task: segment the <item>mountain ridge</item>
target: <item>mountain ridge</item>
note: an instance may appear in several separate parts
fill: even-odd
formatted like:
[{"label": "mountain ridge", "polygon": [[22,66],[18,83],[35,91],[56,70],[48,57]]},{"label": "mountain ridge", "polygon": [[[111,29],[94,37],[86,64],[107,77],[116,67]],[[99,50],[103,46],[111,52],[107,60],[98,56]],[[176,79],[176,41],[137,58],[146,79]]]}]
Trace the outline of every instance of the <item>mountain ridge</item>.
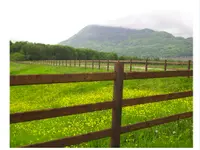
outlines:
[{"label": "mountain ridge", "polygon": [[156,31],[148,28],[140,29],[133,29],[121,27],[117,27],[97,25],[88,25],[79,31],[79,32],[68,39],[63,41],[58,44],[63,45],[67,45],[79,48],[90,48],[98,51],[109,52],[114,52],[118,54],[118,55],[144,57],[173,57],[192,56],[193,38],[191,37],[187,38],[181,37],[176,37],[172,34],[165,31]]}]

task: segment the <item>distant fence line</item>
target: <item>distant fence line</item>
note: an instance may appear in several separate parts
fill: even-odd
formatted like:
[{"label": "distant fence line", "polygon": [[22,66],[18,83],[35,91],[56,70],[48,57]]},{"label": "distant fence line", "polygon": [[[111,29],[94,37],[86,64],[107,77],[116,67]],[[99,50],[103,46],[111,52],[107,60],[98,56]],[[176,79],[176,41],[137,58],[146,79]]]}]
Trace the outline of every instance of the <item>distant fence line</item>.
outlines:
[{"label": "distant fence line", "polygon": [[143,104],[166,101],[180,98],[189,97],[193,96],[193,91],[189,91],[174,93],[158,95],[136,98],[127,99],[123,99],[123,80],[138,79],[159,78],[176,77],[193,76],[193,70],[181,71],[174,71],[152,72],[124,72],[124,64],[119,62],[115,63],[114,72],[98,73],[89,73],[67,74],[57,74],[35,75],[10,75],[10,86],[42,84],[68,83],[75,82],[81,82],[104,81],[114,81],[113,90],[113,100],[99,103],[91,104],[80,105],[67,107],[47,109],[43,110],[38,110],[25,112],[21,112],[10,114],[10,122],[11,124],[29,121],[58,117],[84,113],[98,111],[103,110],[112,109],[112,128],[103,130],[75,136],[52,140],[47,142],[32,144],[23,147],[63,147],[99,139],[107,137],[111,137],[110,147],[120,147],[120,134],[151,127],[179,120],[180,119],[189,118],[193,116],[193,112],[186,112],[165,117],[151,120],[130,125],[125,126],[121,126],[122,111],[122,107],[133,106]]},{"label": "distant fence line", "polygon": [[[158,69],[162,70],[162,67],[164,71],[171,70],[190,70],[192,65],[193,65],[193,62],[190,60],[186,62],[169,62],[166,60],[162,61],[138,60],[35,60],[33,61],[17,61],[21,63],[39,64],[43,64],[56,66],[81,67],[89,68],[94,69],[94,68],[99,69],[103,68],[107,70],[108,72],[111,68],[111,66],[114,70],[114,65],[117,61],[118,62],[124,63],[131,73],[131,71],[134,71],[132,66],[138,67],[135,65],[143,65],[143,67],[139,66],[140,69],[144,68],[143,69],[146,71],[148,71],[149,67],[151,70],[152,68],[148,66],[153,65],[153,69],[160,68]],[[169,65],[174,66],[172,65],[181,66],[185,66],[182,68],[169,68],[166,66],[171,66]]]}]

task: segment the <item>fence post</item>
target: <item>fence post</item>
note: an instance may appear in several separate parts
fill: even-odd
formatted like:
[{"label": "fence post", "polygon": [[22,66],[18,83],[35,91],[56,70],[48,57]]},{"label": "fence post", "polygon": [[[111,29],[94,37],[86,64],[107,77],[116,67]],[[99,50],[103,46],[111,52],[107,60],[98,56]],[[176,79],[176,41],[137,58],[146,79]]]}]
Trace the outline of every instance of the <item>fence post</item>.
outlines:
[{"label": "fence post", "polygon": [[85,70],[87,65],[86,63],[86,59],[85,61]]},{"label": "fence post", "polygon": [[79,68],[81,64],[80,58],[79,61]]},{"label": "fence post", "polygon": [[107,71],[109,71],[109,58],[107,61]]},{"label": "fence post", "polygon": [[148,60],[146,58],[145,69],[146,73],[148,70]]},{"label": "fence post", "polygon": [[92,69],[94,69],[94,60],[92,60]]},{"label": "fence post", "polygon": [[70,60],[70,68],[71,66],[71,58]]},{"label": "fence post", "polygon": [[76,58],[74,61],[74,67],[76,67]]},{"label": "fence post", "polygon": [[99,61],[99,71],[100,69],[100,59]]},{"label": "fence post", "polygon": [[116,77],[114,81],[114,85],[113,100],[114,105],[112,109],[112,126],[111,137],[111,141],[110,146],[113,147],[120,147],[120,139],[121,125],[121,121],[122,103],[123,88],[124,70],[124,64],[119,62],[118,62],[116,63],[115,64],[115,71]]},{"label": "fence post", "polygon": [[[188,62],[188,71],[190,71],[190,67],[191,61],[190,59]],[[190,77],[188,74],[188,79]]]},{"label": "fence post", "polygon": [[188,70],[190,70],[191,59],[190,61],[189,59],[188,64]]},{"label": "fence post", "polygon": [[164,69],[164,71],[167,71],[167,60],[165,60]]},{"label": "fence post", "polygon": [[130,61],[130,72],[132,72],[132,58]]}]

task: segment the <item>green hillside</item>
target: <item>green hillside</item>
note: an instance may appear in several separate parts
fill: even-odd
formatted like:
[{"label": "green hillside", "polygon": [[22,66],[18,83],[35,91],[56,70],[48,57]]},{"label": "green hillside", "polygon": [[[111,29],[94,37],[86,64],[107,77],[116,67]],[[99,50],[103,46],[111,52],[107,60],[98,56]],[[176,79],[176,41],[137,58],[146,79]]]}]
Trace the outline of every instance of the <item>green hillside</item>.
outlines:
[{"label": "green hillside", "polygon": [[100,51],[109,52],[114,52],[120,55],[128,56],[147,57],[179,57],[192,56],[193,42],[193,38],[176,37],[164,31],[160,32],[149,29],[144,29],[140,30],[130,29],[118,27],[113,27],[94,25],[89,25],[84,28],[76,34],[67,40],[61,42],[58,44],[72,46],[78,48],[88,48]]}]

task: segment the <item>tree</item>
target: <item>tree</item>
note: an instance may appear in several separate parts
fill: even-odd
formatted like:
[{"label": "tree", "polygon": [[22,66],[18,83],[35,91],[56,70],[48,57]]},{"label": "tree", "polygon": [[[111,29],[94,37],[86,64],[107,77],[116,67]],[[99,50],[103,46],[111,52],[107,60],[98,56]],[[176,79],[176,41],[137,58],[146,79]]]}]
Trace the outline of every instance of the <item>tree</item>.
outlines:
[{"label": "tree", "polygon": [[117,59],[118,57],[116,53],[110,52],[111,53],[105,52],[101,52],[86,48],[74,48],[69,46],[57,45],[49,45],[38,43],[22,42],[18,42],[12,43],[10,40],[10,49],[11,59],[14,60],[60,60],[79,59],[85,60],[98,59]]},{"label": "tree", "polygon": [[19,52],[14,52],[16,53],[12,53],[10,56],[10,60],[13,61],[21,61],[25,59],[25,55]]}]

